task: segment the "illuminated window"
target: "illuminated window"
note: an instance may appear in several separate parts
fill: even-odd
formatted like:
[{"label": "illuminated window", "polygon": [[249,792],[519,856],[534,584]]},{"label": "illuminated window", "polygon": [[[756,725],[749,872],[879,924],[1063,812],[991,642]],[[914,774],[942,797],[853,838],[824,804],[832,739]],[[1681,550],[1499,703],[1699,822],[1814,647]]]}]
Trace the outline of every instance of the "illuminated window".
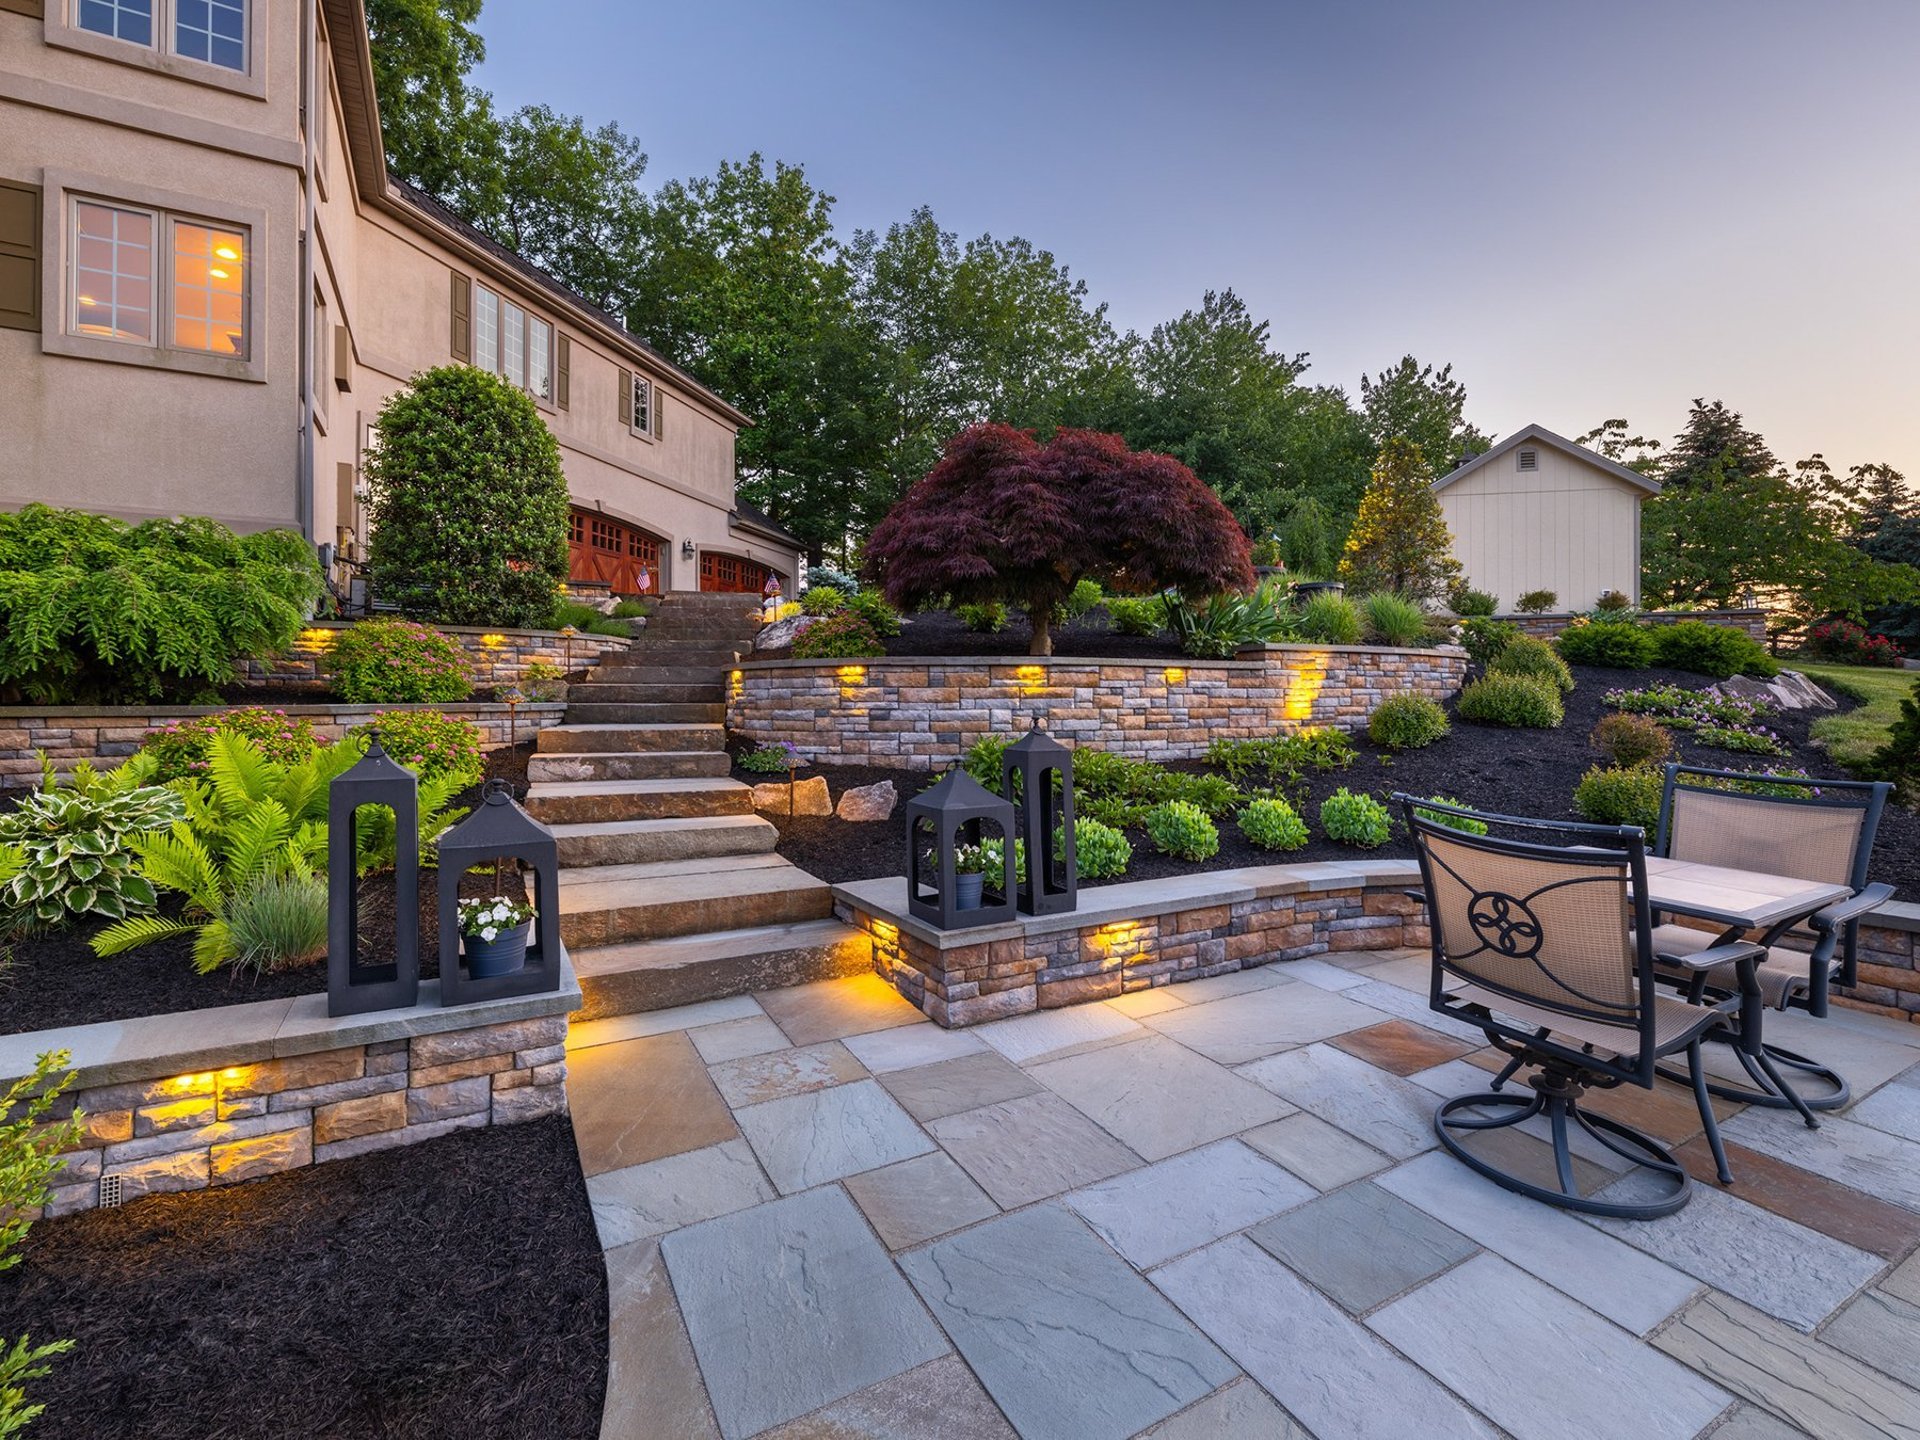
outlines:
[{"label": "illuminated window", "polygon": [[142,46],[151,46],[153,42],[153,0],[79,0],[75,21],[79,28]]},{"label": "illuminated window", "polygon": [[246,323],[247,237],[239,231],[182,220],[173,221],[173,305],[172,340],[174,347],[241,359],[248,357],[249,340]]},{"label": "illuminated window", "polygon": [[177,54],[240,72],[246,71],[246,0],[175,0],[174,46]]},{"label": "illuminated window", "polygon": [[71,327],[75,334],[152,344],[154,337],[154,214],[91,202],[75,204],[72,250]]}]

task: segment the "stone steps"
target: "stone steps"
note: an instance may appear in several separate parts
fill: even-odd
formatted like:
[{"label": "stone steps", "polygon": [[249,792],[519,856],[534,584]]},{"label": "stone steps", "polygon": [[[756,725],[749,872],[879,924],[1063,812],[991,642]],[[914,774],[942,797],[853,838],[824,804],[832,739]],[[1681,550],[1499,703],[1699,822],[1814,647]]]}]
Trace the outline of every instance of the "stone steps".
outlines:
[{"label": "stone steps", "polygon": [[[620,672],[632,670],[655,672],[662,667],[719,671],[733,665],[736,651],[744,655],[751,649],[751,638],[742,644],[721,646],[703,642],[697,645],[677,646],[638,645],[625,652],[618,652],[618,661],[603,661],[596,669],[595,679],[624,679]],[[634,680],[648,677],[635,675]]]},{"label": "stone steps", "polygon": [[751,815],[752,789],[729,778],[692,778],[541,782],[531,785],[524,806],[535,819],[547,824],[572,824],[631,820],[672,819],[720,815]]},{"label": "stone steps", "polygon": [[831,887],[775,854],[660,863],[604,866],[560,872],[558,898],[562,938],[571,952],[581,948],[669,938],[831,918]]},{"label": "stone steps", "polygon": [[756,815],[724,815],[552,825],[561,866],[577,868],[647,864],[773,853],[778,840],[778,827]]},{"label": "stone steps", "polygon": [[725,737],[724,726],[715,723],[630,725],[616,723],[567,724],[542,729],[536,746],[537,754],[667,751],[723,750]]},{"label": "stone steps", "polygon": [[725,703],[643,703],[623,702],[603,703],[570,701],[567,713],[569,724],[636,725],[721,725],[725,718]]},{"label": "stone steps", "polygon": [[687,752],[665,751],[614,752],[610,751],[571,754],[535,755],[529,760],[528,777],[533,783],[725,777],[731,769],[730,757],[722,750],[700,750]]},{"label": "stone steps", "polygon": [[719,703],[725,700],[724,683],[718,680],[699,682],[679,682],[605,683],[598,680],[571,685],[568,698],[575,703],[603,704],[608,703]]},{"label": "stone steps", "polygon": [[864,973],[873,966],[872,941],[866,934],[834,919],[826,919],[586,948],[570,952],[585,1000],[575,1022],[673,1007],[763,990]]}]

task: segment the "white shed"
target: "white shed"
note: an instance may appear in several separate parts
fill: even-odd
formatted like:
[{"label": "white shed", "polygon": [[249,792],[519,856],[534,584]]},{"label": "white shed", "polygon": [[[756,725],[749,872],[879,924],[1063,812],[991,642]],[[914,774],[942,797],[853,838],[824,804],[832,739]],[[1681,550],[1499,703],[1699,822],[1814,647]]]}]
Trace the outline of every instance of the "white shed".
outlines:
[{"label": "white shed", "polygon": [[1645,499],[1660,492],[1660,484],[1536,424],[1525,427],[1436,481],[1434,487],[1466,577],[1475,588],[1495,594],[1501,613],[1510,612],[1523,594],[1537,589],[1555,592],[1560,610],[1590,607],[1604,591],[1617,590],[1640,602],[1640,509]]}]

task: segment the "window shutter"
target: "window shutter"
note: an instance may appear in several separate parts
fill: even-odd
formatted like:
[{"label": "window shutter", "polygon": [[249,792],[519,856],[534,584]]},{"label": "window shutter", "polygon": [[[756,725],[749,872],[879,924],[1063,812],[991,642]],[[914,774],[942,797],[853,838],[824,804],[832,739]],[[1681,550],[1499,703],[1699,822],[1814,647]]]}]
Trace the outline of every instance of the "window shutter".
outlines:
[{"label": "window shutter", "polygon": [[470,363],[472,355],[472,308],[471,281],[463,274],[454,271],[451,275],[451,326],[450,349],[453,360]]},{"label": "window shutter", "polygon": [[633,423],[633,386],[631,372],[621,368],[618,372],[619,400],[618,404],[620,423],[630,428]]},{"label": "window shutter", "polygon": [[0,327],[38,331],[40,327],[40,287],[41,191],[36,187],[0,180]]},{"label": "window shutter", "polygon": [[334,328],[334,383],[341,392],[350,392],[352,387],[352,343],[348,328],[343,324],[337,324]]},{"label": "window shutter", "polygon": [[569,409],[570,397],[570,340],[566,335],[560,335],[557,339],[557,348],[555,390],[555,400],[559,409],[564,410]]},{"label": "window shutter", "polygon": [[664,424],[665,394],[657,385],[653,387],[652,404],[653,433],[656,439],[664,437]]}]

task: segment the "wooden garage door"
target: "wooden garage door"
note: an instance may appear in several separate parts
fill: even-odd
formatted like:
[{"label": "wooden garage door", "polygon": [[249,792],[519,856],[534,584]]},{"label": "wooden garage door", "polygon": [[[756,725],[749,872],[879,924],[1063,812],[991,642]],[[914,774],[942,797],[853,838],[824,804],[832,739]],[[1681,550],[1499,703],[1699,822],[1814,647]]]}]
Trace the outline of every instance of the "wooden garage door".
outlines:
[{"label": "wooden garage door", "polygon": [[762,594],[768,577],[777,574],[771,568],[736,556],[706,552],[701,555],[700,574],[700,590],[710,592]]},{"label": "wooden garage door", "polygon": [[569,517],[569,577],[572,581],[607,584],[615,595],[632,596],[661,592],[661,539],[632,524],[593,512],[575,509]]}]

